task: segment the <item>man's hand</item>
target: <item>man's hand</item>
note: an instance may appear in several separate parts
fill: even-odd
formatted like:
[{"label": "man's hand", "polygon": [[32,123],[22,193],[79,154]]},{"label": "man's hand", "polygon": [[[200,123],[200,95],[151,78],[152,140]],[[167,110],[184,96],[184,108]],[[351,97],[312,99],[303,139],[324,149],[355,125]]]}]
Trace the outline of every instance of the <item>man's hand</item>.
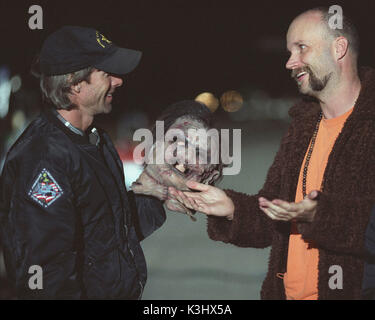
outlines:
[{"label": "man's hand", "polygon": [[218,188],[211,186],[192,181],[189,181],[185,184],[191,189],[196,190],[202,192],[182,192],[171,187],[168,189],[170,196],[174,198],[180,202],[186,207],[204,213],[208,215],[213,215],[222,217],[226,217],[227,219],[232,220],[234,212],[234,205],[232,201],[226,194],[224,191]]},{"label": "man's hand", "polygon": [[159,184],[147,174],[146,170],[144,170],[135,182],[133,182],[131,186],[131,190],[136,194],[141,194],[153,196],[163,201],[167,200],[168,196],[168,191],[167,187],[163,186],[164,185]]},{"label": "man's hand", "polygon": [[293,219],[297,221],[306,222],[312,222],[316,214],[317,200],[313,200],[318,196],[318,191],[314,190],[307,195],[304,200],[297,203],[292,203],[277,199],[270,201],[262,197],[259,198],[259,205],[261,210],[269,217],[274,220],[289,221]]}]

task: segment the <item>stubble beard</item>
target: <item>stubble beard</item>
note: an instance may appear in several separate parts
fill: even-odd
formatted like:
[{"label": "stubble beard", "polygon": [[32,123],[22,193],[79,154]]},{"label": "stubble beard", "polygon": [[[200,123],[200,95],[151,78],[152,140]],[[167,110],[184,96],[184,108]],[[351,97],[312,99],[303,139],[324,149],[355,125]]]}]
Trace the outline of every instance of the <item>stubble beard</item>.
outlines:
[{"label": "stubble beard", "polygon": [[109,102],[105,102],[104,105],[104,113],[108,114],[109,113],[112,111],[112,100],[111,102],[107,103]]},{"label": "stubble beard", "polygon": [[328,74],[321,78],[318,78],[308,66],[305,70],[308,74],[309,78],[308,79],[308,84],[307,88],[303,89],[302,85],[299,85],[299,89],[300,93],[311,96],[316,97],[318,97],[321,93],[327,86],[328,83],[331,78],[332,74],[332,72],[328,73]]}]

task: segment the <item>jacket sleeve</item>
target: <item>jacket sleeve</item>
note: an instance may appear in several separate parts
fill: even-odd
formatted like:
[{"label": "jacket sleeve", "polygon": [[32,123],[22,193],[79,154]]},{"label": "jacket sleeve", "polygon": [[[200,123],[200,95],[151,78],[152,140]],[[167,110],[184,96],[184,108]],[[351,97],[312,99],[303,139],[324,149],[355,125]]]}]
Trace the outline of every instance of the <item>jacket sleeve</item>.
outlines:
[{"label": "jacket sleeve", "polygon": [[226,242],[242,247],[247,247],[264,248],[271,245],[275,223],[259,209],[258,198],[265,197],[269,199],[273,199],[279,197],[281,178],[281,169],[285,155],[289,146],[293,130],[293,126],[291,125],[281,141],[281,145],[277,153],[273,163],[268,172],[265,184],[257,195],[249,195],[231,190],[224,190],[229,198],[233,201],[235,208],[233,220],[230,221],[225,218],[212,216],[208,216],[208,222],[207,229],[209,237],[213,240]]},{"label": "jacket sleeve", "polygon": [[370,218],[368,225],[366,229],[365,240],[365,244],[366,256],[363,273],[362,291],[362,295],[361,299],[370,300],[375,300],[375,206],[374,206],[371,213]]},{"label": "jacket sleeve", "polygon": [[[141,241],[147,237],[160,227],[166,221],[166,216],[164,208],[162,202],[155,198],[151,196],[141,195],[135,194],[131,191],[126,191],[126,193],[130,208],[132,222],[135,228],[139,241]],[[118,162],[123,171],[123,167],[122,162],[111,140],[107,134],[103,132],[103,136],[107,143],[109,150],[112,154],[114,159]]]},{"label": "jacket sleeve", "polygon": [[165,210],[161,201],[156,198],[151,196],[134,194],[131,190],[128,194],[128,198],[131,206],[131,210],[133,213],[133,222],[139,241],[141,241],[150,235],[155,231],[162,226],[166,219],[166,215]]},{"label": "jacket sleeve", "polygon": [[342,194],[331,194],[323,191],[319,196],[316,214],[312,223],[303,223],[299,224],[299,229],[304,239],[312,240],[316,242],[319,247],[329,250],[345,254],[351,254],[361,256],[366,255],[365,240],[365,236],[371,212],[375,202],[374,197],[370,197],[362,196],[343,198]]},{"label": "jacket sleeve", "polygon": [[76,215],[71,187],[66,174],[60,164],[49,161],[35,161],[28,160],[12,169],[10,163],[4,170],[2,182],[2,189],[7,189],[2,194],[10,197],[1,201],[9,203],[7,210],[2,218],[2,235],[5,240],[5,254],[8,273],[15,283],[17,297],[23,299],[79,299],[81,295],[81,288],[77,270],[77,253],[75,248],[76,226]]}]

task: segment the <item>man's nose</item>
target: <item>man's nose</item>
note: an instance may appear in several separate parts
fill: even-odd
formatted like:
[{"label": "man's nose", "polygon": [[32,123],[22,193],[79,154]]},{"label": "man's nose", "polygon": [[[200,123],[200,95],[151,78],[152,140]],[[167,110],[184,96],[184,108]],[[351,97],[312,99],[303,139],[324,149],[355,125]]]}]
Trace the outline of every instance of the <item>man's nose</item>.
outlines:
[{"label": "man's nose", "polygon": [[290,70],[292,70],[298,68],[301,64],[300,60],[296,55],[292,54],[291,54],[287,62],[286,63],[285,67]]},{"label": "man's nose", "polygon": [[111,78],[111,83],[112,87],[118,87],[122,86],[123,82],[122,78],[115,76],[112,75]]}]

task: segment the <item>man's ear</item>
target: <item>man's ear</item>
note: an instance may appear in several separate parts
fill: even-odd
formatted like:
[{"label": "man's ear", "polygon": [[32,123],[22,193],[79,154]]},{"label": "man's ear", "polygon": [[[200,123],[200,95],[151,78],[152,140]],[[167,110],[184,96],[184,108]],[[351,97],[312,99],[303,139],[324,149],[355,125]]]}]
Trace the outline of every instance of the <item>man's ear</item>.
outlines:
[{"label": "man's ear", "polygon": [[72,94],[79,93],[80,93],[81,88],[81,84],[79,82],[78,84],[71,86],[71,92]]},{"label": "man's ear", "polygon": [[81,83],[78,83],[78,84],[70,86],[70,89],[68,93],[69,98],[72,103],[75,104],[77,103],[78,95],[80,93],[81,89]]},{"label": "man's ear", "polygon": [[336,61],[340,60],[346,56],[348,50],[349,44],[348,40],[344,37],[341,36],[341,37],[336,38],[334,41],[334,55],[336,59]]}]

